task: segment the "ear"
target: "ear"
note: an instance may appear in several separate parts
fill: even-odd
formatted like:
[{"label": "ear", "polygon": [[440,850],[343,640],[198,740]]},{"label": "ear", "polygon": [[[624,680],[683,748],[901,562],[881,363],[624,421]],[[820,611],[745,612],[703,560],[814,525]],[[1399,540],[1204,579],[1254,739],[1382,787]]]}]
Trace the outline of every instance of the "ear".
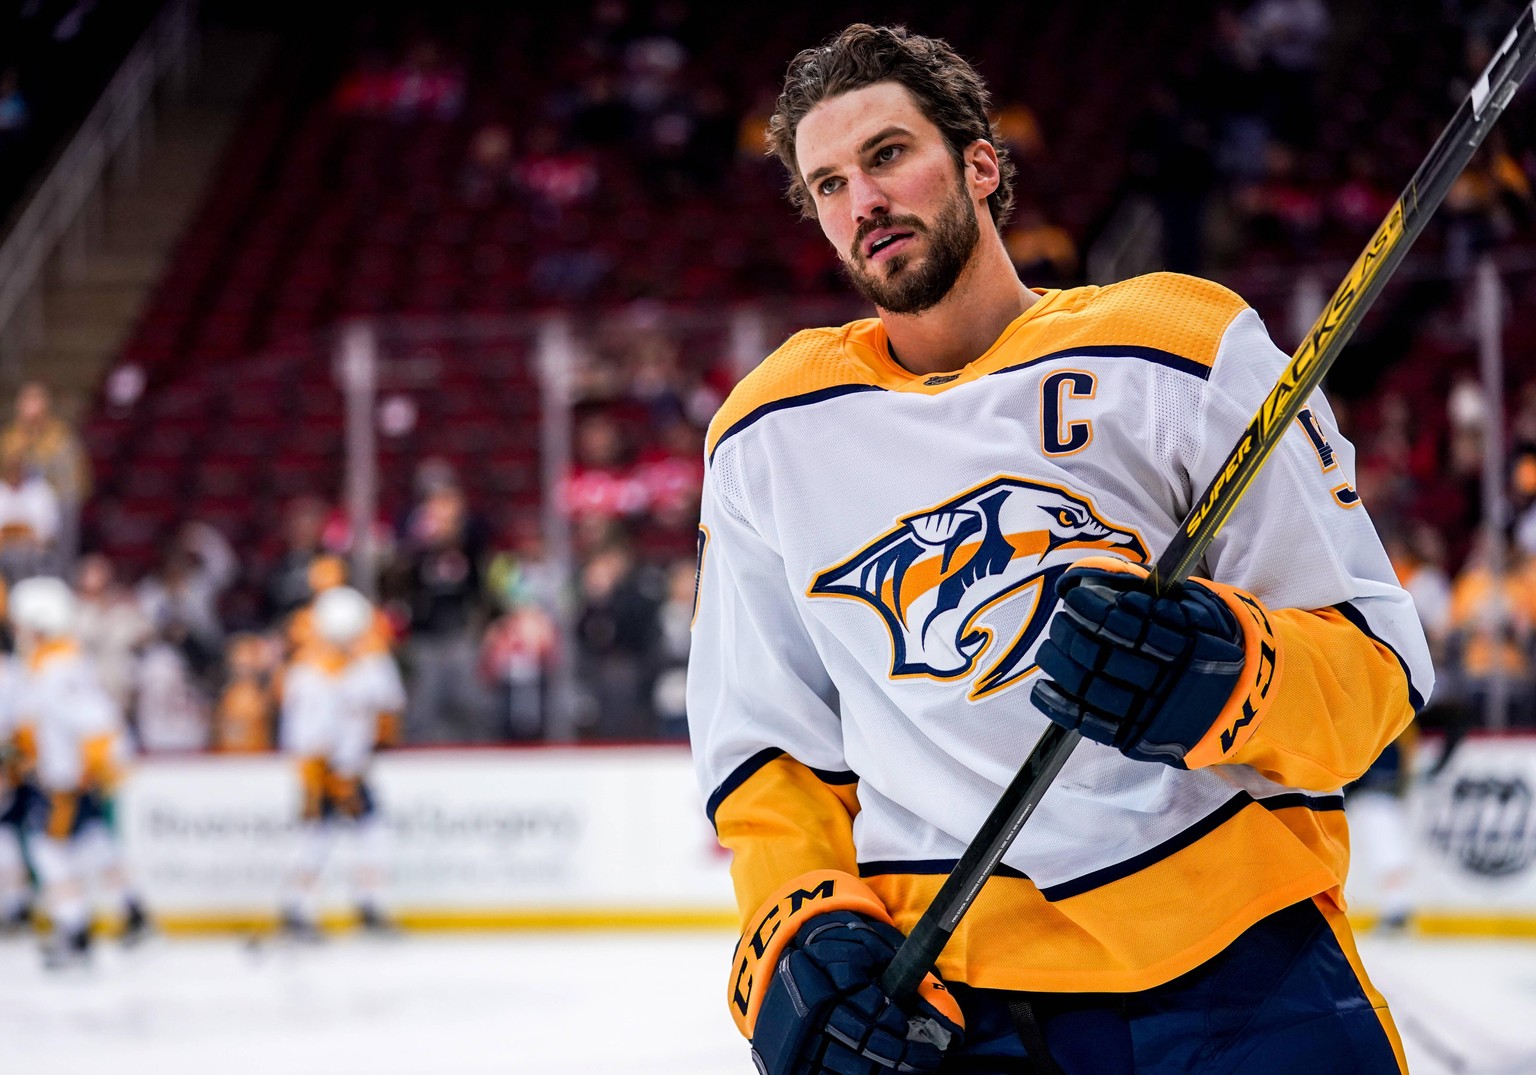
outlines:
[{"label": "ear", "polygon": [[990,142],[978,139],[965,148],[961,155],[965,166],[965,175],[973,200],[983,201],[999,188],[1001,181],[1000,166],[996,149]]}]

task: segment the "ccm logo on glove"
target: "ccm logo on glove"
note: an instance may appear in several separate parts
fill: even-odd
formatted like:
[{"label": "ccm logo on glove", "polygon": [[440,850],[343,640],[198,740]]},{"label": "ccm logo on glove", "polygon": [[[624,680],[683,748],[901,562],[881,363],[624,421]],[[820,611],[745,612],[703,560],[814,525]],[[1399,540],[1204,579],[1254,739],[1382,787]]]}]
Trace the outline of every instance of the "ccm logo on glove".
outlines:
[{"label": "ccm logo on glove", "polygon": [[799,877],[773,894],[751,917],[732,961],[729,1001],[736,1024],[750,1040],[753,1063],[760,1075],[886,1075],[891,1072],[937,1073],[947,1054],[963,1042],[964,1020],[956,1000],[934,975],[928,975],[906,1011],[880,989],[879,979],[904,939],[878,897],[859,878],[837,871],[817,871]]}]

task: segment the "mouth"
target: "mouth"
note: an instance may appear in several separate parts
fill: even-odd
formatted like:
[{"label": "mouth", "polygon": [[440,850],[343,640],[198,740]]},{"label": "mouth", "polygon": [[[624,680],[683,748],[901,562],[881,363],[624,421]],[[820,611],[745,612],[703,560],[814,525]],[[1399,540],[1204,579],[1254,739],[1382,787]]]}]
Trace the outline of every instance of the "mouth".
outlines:
[{"label": "mouth", "polygon": [[879,231],[861,245],[864,259],[869,262],[876,262],[890,258],[907,248],[917,238],[913,231],[891,231]]}]

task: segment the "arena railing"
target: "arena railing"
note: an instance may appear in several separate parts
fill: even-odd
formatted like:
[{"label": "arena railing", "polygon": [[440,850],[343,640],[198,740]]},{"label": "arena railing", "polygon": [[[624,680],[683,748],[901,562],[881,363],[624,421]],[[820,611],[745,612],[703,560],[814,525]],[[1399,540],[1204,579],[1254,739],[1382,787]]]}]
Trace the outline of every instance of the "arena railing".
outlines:
[{"label": "arena railing", "polygon": [[164,82],[179,91],[195,57],[198,0],[170,0],[128,55],[72,139],[58,156],[0,244],[0,375],[13,382],[24,376],[21,356],[42,334],[41,286],[52,258],[60,254],[66,272],[89,242],[89,212],[112,166],[116,166],[131,181],[144,145],[153,132],[157,90]]}]

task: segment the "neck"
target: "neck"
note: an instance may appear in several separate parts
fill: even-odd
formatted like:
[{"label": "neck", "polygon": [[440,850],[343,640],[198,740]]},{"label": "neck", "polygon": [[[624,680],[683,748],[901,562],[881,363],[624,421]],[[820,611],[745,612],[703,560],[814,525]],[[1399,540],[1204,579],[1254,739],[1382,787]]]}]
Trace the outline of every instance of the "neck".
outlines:
[{"label": "neck", "polygon": [[1018,279],[997,230],[986,225],[973,255],[947,296],[937,306],[918,314],[904,315],[878,309],[895,357],[904,368],[915,374],[952,372],[963,367],[984,353],[1013,320],[1040,299]]}]

